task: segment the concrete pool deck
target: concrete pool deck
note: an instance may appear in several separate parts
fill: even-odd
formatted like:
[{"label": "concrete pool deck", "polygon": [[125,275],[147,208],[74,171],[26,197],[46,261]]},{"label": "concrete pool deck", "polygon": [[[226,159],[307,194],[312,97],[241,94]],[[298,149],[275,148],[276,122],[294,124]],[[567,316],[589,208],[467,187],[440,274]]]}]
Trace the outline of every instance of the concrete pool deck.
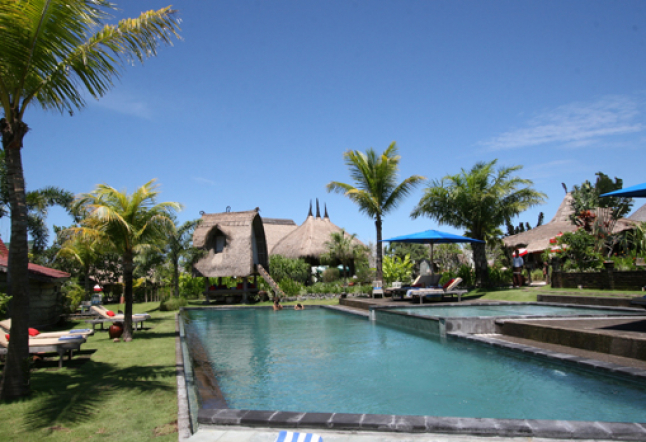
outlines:
[{"label": "concrete pool deck", "polygon": [[[359,433],[323,430],[310,430],[322,437],[325,442],[561,442],[572,441],[572,439],[562,439],[531,437],[509,437],[491,436],[483,437],[467,435],[426,434],[414,434],[363,432]],[[239,427],[235,428],[225,427],[215,428],[202,429],[187,439],[179,439],[188,442],[274,442],[280,430],[276,429],[249,428]],[[613,439],[578,439],[582,442],[589,441],[608,442]]]}]

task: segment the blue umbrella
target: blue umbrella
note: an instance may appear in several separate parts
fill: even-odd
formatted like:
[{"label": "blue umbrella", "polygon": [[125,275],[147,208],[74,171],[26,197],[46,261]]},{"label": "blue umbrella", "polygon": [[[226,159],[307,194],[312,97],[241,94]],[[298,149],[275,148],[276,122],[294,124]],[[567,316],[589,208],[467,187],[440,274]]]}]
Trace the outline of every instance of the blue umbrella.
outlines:
[{"label": "blue umbrella", "polygon": [[646,183],[642,183],[634,186],[618,190],[600,195],[602,197],[610,196],[617,197],[646,197]]},{"label": "blue umbrella", "polygon": [[[382,240],[382,242],[396,242],[405,243],[430,244],[430,256],[431,264],[433,263],[433,248],[434,244],[459,243],[485,243],[485,241],[452,234],[434,230],[428,230],[426,231]],[[431,271],[433,271],[433,266],[431,265]]]}]

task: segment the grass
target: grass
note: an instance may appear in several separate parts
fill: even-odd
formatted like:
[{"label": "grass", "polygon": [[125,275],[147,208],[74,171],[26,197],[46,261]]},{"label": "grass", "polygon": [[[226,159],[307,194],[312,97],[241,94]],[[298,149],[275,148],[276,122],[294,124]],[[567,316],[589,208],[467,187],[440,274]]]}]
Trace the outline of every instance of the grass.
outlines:
[{"label": "grass", "polygon": [[[31,374],[31,397],[0,405],[0,421],[2,425],[2,441],[85,441],[91,439],[99,440],[176,441],[177,402],[175,368],[175,313],[154,311],[159,306],[158,302],[134,305],[134,313],[150,312],[153,320],[146,322],[144,330],[135,332],[134,341],[115,343],[109,339],[107,331],[98,330],[82,347],[81,352],[70,362],[66,360],[62,369],[57,368],[57,358],[47,359],[35,367]],[[85,329],[86,324],[80,320],[66,326]],[[123,305],[106,306],[113,310],[123,309]]]}]

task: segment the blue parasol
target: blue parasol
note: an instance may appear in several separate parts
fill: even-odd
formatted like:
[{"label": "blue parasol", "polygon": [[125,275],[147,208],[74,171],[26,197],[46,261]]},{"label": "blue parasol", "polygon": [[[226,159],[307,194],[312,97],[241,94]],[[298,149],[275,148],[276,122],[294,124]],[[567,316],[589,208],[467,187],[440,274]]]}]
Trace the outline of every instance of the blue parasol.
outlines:
[{"label": "blue parasol", "polygon": [[631,198],[636,197],[646,197],[646,183],[642,183],[634,186],[618,190],[600,195],[600,197],[627,197]]}]

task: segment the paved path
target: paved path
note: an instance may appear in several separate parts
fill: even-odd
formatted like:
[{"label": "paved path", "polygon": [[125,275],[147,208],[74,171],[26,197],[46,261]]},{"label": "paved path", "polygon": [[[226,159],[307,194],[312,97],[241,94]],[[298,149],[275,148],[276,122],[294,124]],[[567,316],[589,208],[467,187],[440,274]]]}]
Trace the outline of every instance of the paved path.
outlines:
[{"label": "paved path", "polygon": [[[526,437],[518,438],[490,437],[481,437],[465,435],[447,435],[427,433],[423,434],[413,434],[366,432],[359,433],[317,430],[311,430],[323,438],[324,442],[558,442],[573,441],[569,439],[551,439]],[[200,430],[186,441],[190,442],[274,442],[280,430],[276,429],[248,428],[237,428],[223,427],[219,429]],[[593,441],[591,439],[585,440],[577,439],[577,442]]]}]

